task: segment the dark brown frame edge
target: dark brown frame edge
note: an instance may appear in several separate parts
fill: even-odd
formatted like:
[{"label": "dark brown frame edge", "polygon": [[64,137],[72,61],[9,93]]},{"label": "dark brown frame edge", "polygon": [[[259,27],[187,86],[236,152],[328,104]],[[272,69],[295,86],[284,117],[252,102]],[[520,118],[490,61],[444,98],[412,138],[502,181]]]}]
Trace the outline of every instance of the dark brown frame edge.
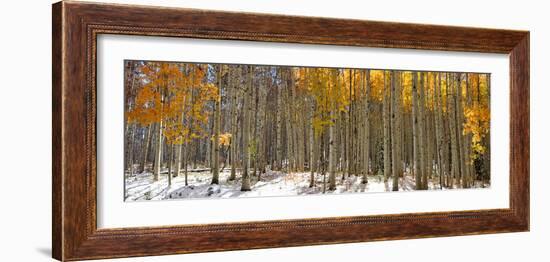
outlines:
[{"label": "dark brown frame edge", "polygon": [[[53,37],[52,124],[53,132],[52,143],[53,201],[52,242],[53,257],[62,261],[230,250],[401,239],[525,231],[529,229],[529,32],[491,29],[304,17],[122,5],[74,2],[60,2],[53,5]],[[488,210],[306,219],[259,222],[175,226],[144,228],[100,229],[96,228],[96,134],[95,99],[96,42],[98,34],[119,34],[302,43],[452,51],[463,51],[510,54],[510,208]]]}]

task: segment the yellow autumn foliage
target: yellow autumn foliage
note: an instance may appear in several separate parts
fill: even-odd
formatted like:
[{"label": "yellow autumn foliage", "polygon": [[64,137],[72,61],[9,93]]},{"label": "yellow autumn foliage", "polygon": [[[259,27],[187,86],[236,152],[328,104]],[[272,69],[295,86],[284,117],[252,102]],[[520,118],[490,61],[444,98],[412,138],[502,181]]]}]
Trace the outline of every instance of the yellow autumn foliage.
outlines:
[{"label": "yellow autumn foliage", "polygon": [[162,123],[162,132],[168,144],[182,144],[206,135],[203,126],[208,120],[210,114],[206,107],[208,102],[220,99],[218,87],[211,83],[204,83],[207,67],[206,65],[196,64],[162,63],[158,62],[145,62],[139,71],[143,74],[143,86],[136,95],[135,106],[126,113],[129,122],[145,126],[155,123]]}]

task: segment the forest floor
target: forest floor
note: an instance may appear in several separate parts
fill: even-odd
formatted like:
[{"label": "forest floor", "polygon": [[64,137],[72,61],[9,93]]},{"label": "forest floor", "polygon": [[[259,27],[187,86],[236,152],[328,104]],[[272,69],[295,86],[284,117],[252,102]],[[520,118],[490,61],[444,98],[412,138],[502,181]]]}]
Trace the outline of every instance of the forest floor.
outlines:
[{"label": "forest floor", "polygon": [[[224,198],[303,195],[312,194],[321,194],[323,190],[323,176],[316,174],[316,183],[314,187],[309,188],[310,172],[300,172],[288,174],[278,171],[269,171],[261,175],[259,181],[257,176],[251,176],[251,191],[241,191],[241,179],[239,173],[235,181],[228,181],[231,169],[227,168],[220,173],[220,185],[210,185],[212,176],[209,170],[205,169],[188,171],[188,186],[185,186],[185,179],[183,175],[172,178],[172,184],[169,188],[166,174],[161,174],[159,180],[154,183],[152,173],[146,172],[126,177],[125,185],[126,201],[177,199],[202,198]],[[383,176],[379,175],[369,176],[367,184],[361,184],[361,176],[350,175],[344,181],[341,174],[337,175],[337,189],[332,191],[328,191],[328,173],[326,194],[358,193],[367,192],[383,192],[392,191],[392,180],[384,181]],[[413,177],[407,174],[404,178],[400,178],[399,191],[415,191],[415,183]],[[439,189],[439,182],[429,181],[429,190]],[[489,186],[480,184],[476,187],[484,187]]]}]

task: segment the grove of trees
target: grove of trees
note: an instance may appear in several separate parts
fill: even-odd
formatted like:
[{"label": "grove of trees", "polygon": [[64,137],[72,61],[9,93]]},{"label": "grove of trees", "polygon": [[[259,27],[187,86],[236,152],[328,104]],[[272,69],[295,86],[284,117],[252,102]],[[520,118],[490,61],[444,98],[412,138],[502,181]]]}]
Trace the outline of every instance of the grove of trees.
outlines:
[{"label": "grove of trees", "polygon": [[125,177],[146,173],[152,176],[152,181],[167,180],[169,187],[175,177],[183,179],[188,187],[188,173],[199,170],[208,171],[209,183],[216,185],[238,180],[242,191],[250,191],[266,172],[277,171],[286,174],[300,173],[308,177],[309,187],[321,187],[323,192],[330,192],[350,177],[357,177],[366,185],[373,176],[381,177],[392,185],[391,190],[397,191],[404,178],[409,177],[414,180],[414,189],[479,187],[490,182],[490,75],[477,73],[354,69],[162,62],[127,60],[125,66]]}]

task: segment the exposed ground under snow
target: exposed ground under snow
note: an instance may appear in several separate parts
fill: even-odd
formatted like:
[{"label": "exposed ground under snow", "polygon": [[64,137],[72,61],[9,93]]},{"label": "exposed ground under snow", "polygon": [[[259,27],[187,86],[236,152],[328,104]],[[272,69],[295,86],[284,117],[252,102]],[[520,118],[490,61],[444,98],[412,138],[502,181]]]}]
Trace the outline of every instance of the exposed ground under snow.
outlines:
[{"label": "exposed ground under snow", "polygon": [[[184,175],[172,178],[172,185],[168,187],[167,173],[161,174],[158,181],[154,182],[152,173],[148,172],[126,177],[125,185],[126,201],[202,198],[225,198],[271,196],[291,196],[296,195],[319,194],[323,192],[323,175],[316,174],[316,185],[310,189],[309,185],[310,173],[306,172],[286,174],[278,171],[269,171],[261,176],[259,181],[257,176],[251,176],[251,191],[241,191],[241,177],[238,173],[235,181],[228,181],[230,170],[225,168],[220,174],[220,185],[210,185],[212,176],[210,171],[200,171],[188,172],[188,186],[185,186]],[[382,176],[368,176],[368,184],[362,184],[360,176],[349,176],[342,182],[342,174],[337,174],[337,189],[333,191],[328,191],[328,174],[326,175],[327,189],[325,193],[330,194],[374,192],[384,192],[392,190],[392,180],[385,182]],[[399,180],[399,191],[412,191],[416,187],[413,178],[409,174]],[[439,185],[430,180],[429,185],[430,190],[439,189]]]}]

